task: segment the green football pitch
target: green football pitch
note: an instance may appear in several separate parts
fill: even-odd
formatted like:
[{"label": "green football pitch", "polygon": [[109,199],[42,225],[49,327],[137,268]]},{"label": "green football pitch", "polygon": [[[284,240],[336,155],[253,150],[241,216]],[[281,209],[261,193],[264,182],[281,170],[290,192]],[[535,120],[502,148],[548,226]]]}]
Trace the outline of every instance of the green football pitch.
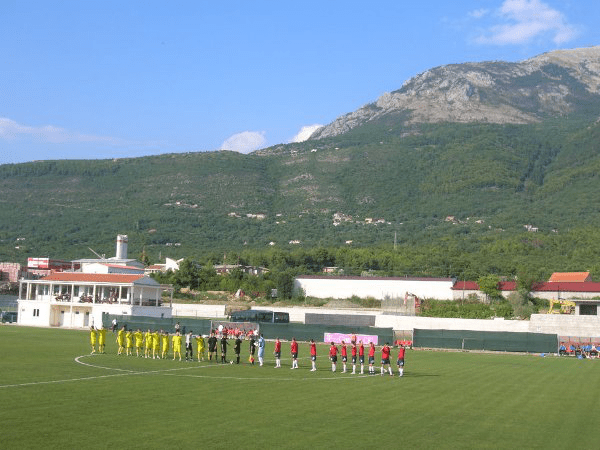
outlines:
[{"label": "green football pitch", "polygon": [[115,337],[108,331],[106,355],[90,355],[88,331],[32,328],[6,325],[0,327],[0,449],[42,448],[375,448],[595,448],[600,445],[595,429],[600,420],[600,361],[551,356],[419,351],[407,351],[405,377],[354,375],[331,372],[326,344],[319,345],[318,372],[311,372],[307,344],[300,346],[300,370],[290,370],[289,343],[283,342],[283,369],[274,369],[273,342],[268,342],[264,367],[247,364],[248,345],[244,342],[241,365],[147,359],[116,355]]}]

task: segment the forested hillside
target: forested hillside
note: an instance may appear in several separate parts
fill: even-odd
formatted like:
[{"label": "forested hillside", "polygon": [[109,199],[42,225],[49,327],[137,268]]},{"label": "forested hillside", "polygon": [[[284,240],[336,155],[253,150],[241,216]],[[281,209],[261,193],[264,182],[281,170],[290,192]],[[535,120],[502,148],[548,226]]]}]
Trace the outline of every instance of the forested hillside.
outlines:
[{"label": "forested hillside", "polygon": [[[368,269],[394,275],[476,276],[490,272],[511,277],[521,270],[545,273],[557,270],[595,270],[600,216],[600,121],[600,95],[570,71],[537,62],[528,74],[502,78],[500,98],[477,86],[477,105],[509,104],[533,119],[526,121],[416,121],[412,111],[371,106],[378,112],[363,122],[336,121],[337,132],[299,143],[276,146],[247,155],[227,151],[190,153],[101,161],[44,161],[0,166],[0,260],[24,262],[28,256],[79,258],[92,255],[88,247],[112,257],[116,234],[129,234],[130,254],[138,258],[143,251],[153,263],[166,257],[188,257],[201,261],[241,260],[270,265],[296,265],[308,271],[319,270],[321,265],[339,265],[356,274]],[[564,93],[556,101],[562,108],[548,106],[552,95],[537,96],[545,102],[543,112],[539,103],[518,100],[525,87],[531,91]],[[462,72],[458,64],[449,69],[432,71],[422,82],[433,83],[432,78]],[[509,70],[501,63],[497,66],[482,65],[489,75]],[[405,97],[408,89],[416,89],[414,80],[400,91]],[[314,252],[327,257],[314,258]]]}]

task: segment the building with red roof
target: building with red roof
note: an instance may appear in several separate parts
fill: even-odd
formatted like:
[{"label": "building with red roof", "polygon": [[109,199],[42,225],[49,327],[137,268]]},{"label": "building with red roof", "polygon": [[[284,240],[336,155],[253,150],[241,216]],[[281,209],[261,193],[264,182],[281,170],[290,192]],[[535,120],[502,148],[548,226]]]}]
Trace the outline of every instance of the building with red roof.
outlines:
[{"label": "building with red roof", "polygon": [[551,275],[551,278],[547,281],[551,283],[556,282],[577,282],[581,283],[586,282],[592,282],[591,277],[589,272],[556,272]]},{"label": "building with red roof", "polygon": [[[574,302],[576,306],[575,311],[575,315],[598,315],[598,310],[600,307],[600,283],[589,281],[550,281],[546,282],[535,283],[532,287],[531,294],[532,297],[558,301],[569,300]],[[485,294],[479,290],[478,282],[472,281],[457,281],[452,287],[453,299],[457,299],[466,298],[470,295],[474,295],[481,300],[485,300]],[[498,288],[501,295],[506,298],[512,293],[517,291],[517,281],[502,281],[498,283]],[[580,276],[580,278],[590,280],[588,272],[586,277]]]},{"label": "building with red roof", "polygon": [[24,325],[68,327],[87,327],[94,325],[99,327],[102,323],[102,314],[127,315],[158,317],[172,317],[171,306],[162,305],[162,289],[159,283],[144,273],[142,264],[126,259],[126,236],[119,236],[117,251],[119,259],[84,260],[79,271],[70,271],[54,272],[37,279],[23,279],[19,280],[18,315],[18,323]]}]

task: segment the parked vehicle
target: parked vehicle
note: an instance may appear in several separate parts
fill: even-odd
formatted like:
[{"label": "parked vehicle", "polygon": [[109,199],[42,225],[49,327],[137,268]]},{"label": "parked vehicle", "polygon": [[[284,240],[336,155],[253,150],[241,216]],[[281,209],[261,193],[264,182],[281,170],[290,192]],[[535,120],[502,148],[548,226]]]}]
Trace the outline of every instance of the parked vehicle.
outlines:
[{"label": "parked vehicle", "polygon": [[17,312],[13,311],[4,311],[0,313],[1,321],[3,323],[16,323],[17,321]]}]

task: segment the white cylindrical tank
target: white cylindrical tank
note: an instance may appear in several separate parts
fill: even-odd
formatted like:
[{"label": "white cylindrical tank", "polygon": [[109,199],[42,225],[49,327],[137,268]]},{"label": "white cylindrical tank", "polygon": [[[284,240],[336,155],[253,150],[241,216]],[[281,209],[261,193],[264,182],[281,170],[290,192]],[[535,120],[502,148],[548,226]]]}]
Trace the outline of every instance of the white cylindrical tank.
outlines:
[{"label": "white cylindrical tank", "polygon": [[127,259],[127,252],[128,236],[126,235],[118,235],[117,237],[116,248],[116,259]]}]

